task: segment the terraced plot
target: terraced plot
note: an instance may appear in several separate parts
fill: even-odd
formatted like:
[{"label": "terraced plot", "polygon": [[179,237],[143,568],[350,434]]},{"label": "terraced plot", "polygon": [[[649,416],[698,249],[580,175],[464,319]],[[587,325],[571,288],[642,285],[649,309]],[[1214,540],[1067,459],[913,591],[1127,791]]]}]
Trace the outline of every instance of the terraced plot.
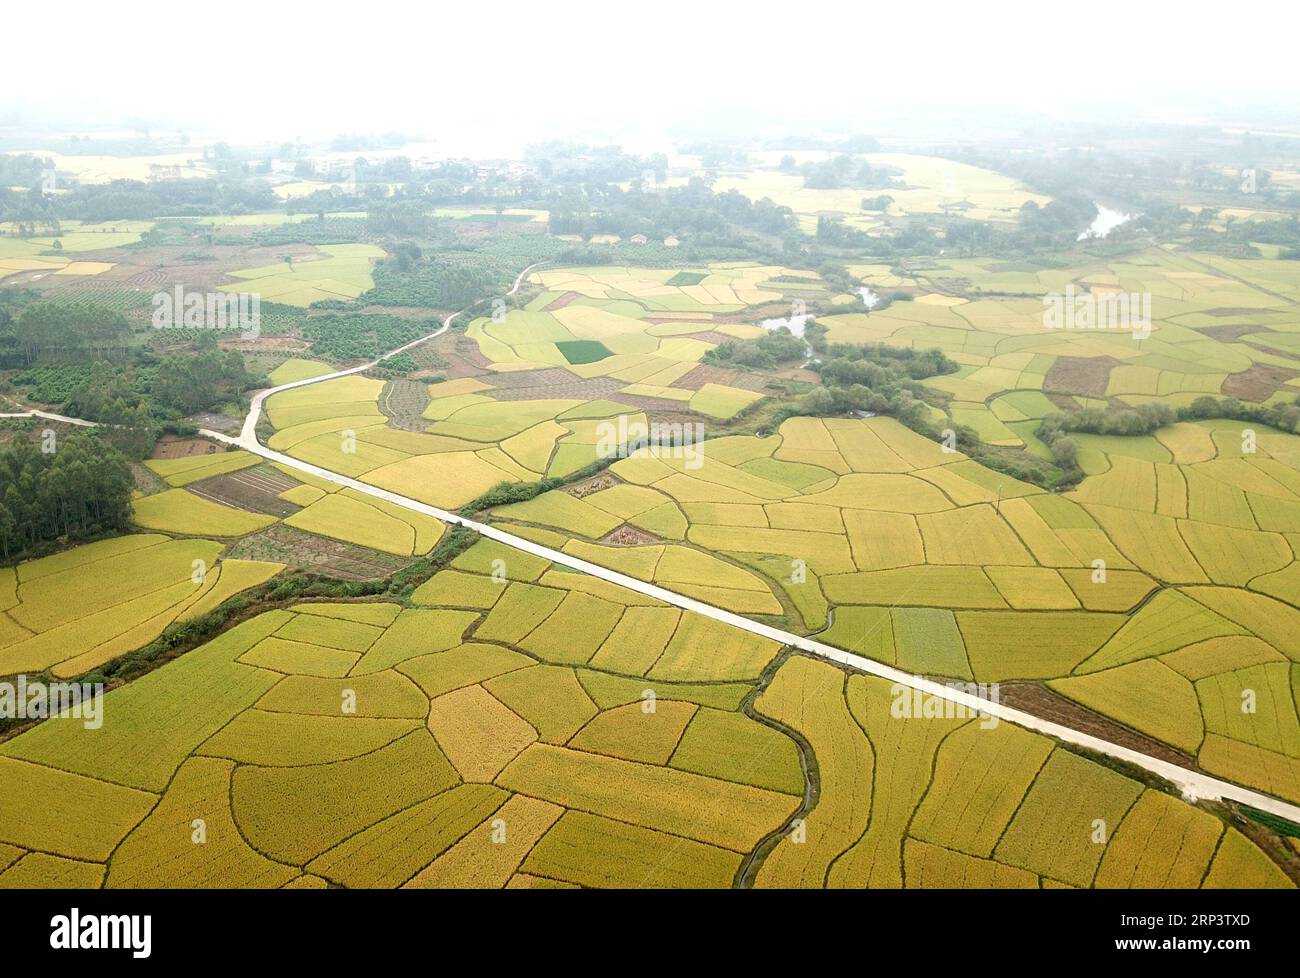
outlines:
[{"label": "terraced plot", "polygon": [[[50,721],[0,747],[0,776],[6,796],[43,778],[75,779],[80,791],[105,794],[103,802],[64,813],[54,830],[0,814],[0,841],[82,860],[91,885],[281,886],[312,876],[347,886],[419,886],[450,877],[501,887],[521,873],[585,885],[730,885],[745,855],[798,806],[804,782],[793,741],[735,711],[777,646],[716,645],[712,662],[677,661],[663,679],[608,672],[589,664],[623,616],[653,609],[681,618],[681,614],[610,587],[587,593],[588,579],[539,567],[525,571],[537,584],[499,584],[478,570],[494,551],[480,543],[443,572],[499,593],[498,610],[518,586],[554,598],[543,603],[502,641],[498,611],[452,611],[381,603],[312,603],[264,613],[141,680],[106,694],[103,737],[70,722]],[[575,613],[609,615],[585,658],[552,642]],[[206,825],[206,845],[191,842],[195,817]],[[487,865],[466,863],[470,849],[493,854]],[[712,682],[719,673],[745,674],[731,685]],[[577,863],[566,855],[577,839],[586,851]],[[512,844],[502,852],[490,843],[499,833]]]},{"label": "terraced plot", "polygon": [[757,886],[825,885],[847,887],[1254,886],[1291,887],[1295,885],[1257,846],[1213,816],[1016,727],[957,717],[902,715],[894,708],[899,694],[884,680],[859,675],[849,678],[829,663],[797,656],[786,661],[755,705],[756,711],[788,725],[806,737],[818,761],[822,797],[810,815],[777,842],[754,879]]},{"label": "terraced plot", "polygon": [[[989,443],[1022,447],[1048,458],[1048,450],[1033,436],[1040,419],[1063,404],[1121,406],[1157,402],[1179,407],[1206,393],[1265,405],[1296,398],[1300,361],[1295,359],[1297,323],[1295,297],[1286,291],[1277,262],[1220,259],[1216,256],[1152,248],[1125,259],[1060,268],[986,259],[937,259],[905,281],[882,266],[854,266],[853,272],[877,287],[907,286],[916,292],[917,302],[897,302],[880,311],[822,317],[832,342],[877,342],[919,349],[938,347],[962,366],[957,373],[927,380],[926,385],[952,399],[948,411],[953,421],[973,427]],[[1047,328],[1045,297],[1065,295],[1067,287],[1095,304],[1120,295],[1150,296],[1150,335],[1140,339],[1141,330]],[[1121,443],[1084,435],[1080,463],[1087,472],[1101,471],[1107,448],[1125,452]],[[1170,462],[1169,452],[1157,444],[1147,461]]]},{"label": "terraced plot", "polygon": [[0,675],[49,671],[56,677],[74,677],[93,672],[108,661],[152,642],[171,624],[196,618],[237,593],[265,581],[284,568],[278,563],[221,559],[223,544],[199,538],[174,540],[159,534],[136,534],[88,544],[2,570],[4,617],[0,621]]},{"label": "terraced plot", "polygon": [[[414,593],[415,608],[379,601],[305,603],[251,617],[212,642],[105,696],[103,729],[92,731],[67,720],[50,720],[0,746],[0,797],[18,799],[34,791],[82,800],[40,822],[0,804],[0,842],[13,850],[9,881],[80,886],[582,886],[733,886],[753,865],[756,885],[1094,884],[1290,884],[1256,844],[1171,796],[1158,794],[1026,732],[958,719],[898,719],[888,684],[800,656],[782,662],[751,712],[740,708],[780,650],[768,642],[482,540]],[[1061,792],[1057,769],[1067,781],[1091,778],[1113,785],[1110,795]],[[1094,805],[1115,837],[1110,846],[1089,842]],[[805,769],[817,769],[820,791],[809,811]],[[1053,855],[1032,844],[1047,826],[1058,845]],[[462,610],[445,608],[442,595],[465,595]],[[970,822],[965,798],[979,799],[980,821]],[[1166,848],[1181,839],[1182,852],[1171,870]],[[35,579],[55,578],[61,569],[45,567]]]},{"label": "terraced plot", "polygon": [[[465,333],[483,364],[478,375],[427,385],[426,431],[395,430],[379,406],[383,383],[354,375],[275,394],[266,401],[266,417],[277,430],[268,440],[269,447],[443,508],[461,507],[497,484],[569,476],[630,442],[646,438],[652,419],[695,416],[701,424],[731,418],[762,399],[767,378],[740,370],[700,366],[701,356],[726,338],[761,336],[762,327],[734,321],[747,307],[786,302],[792,279],[820,288],[816,278],[776,266],[732,263],[708,266],[680,284],[668,284],[683,273],[670,269],[597,267],[539,271],[532,278],[545,290],[524,308],[470,322]],[[309,376],[321,368],[308,361],[289,361],[279,369],[281,383]],[[665,512],[643,514],[651,533],[663,528]]]},{"label": "terraced plot", "polygon": [[[609,468],[619,481],[579,497],[561,490],[491,512],[514,529],[582,558],[747,615],[770,615],[834,644],[916,673],[982,682],[1038,681],[1115,723],[1111,739],[1139,734],[1167,744],[1211,773],[1297,801],[1299,752],[1292,738],[1249,734],[1252,725],[1210,719],[1230,699],[1251,688],[1271,730],[1296,726],[1296,699],[1282,695],[1300,654],[1291,629],[1300,625],[1300,579],[1288,515],[1300,502],[1300,438],[1261,431],[1255,452],[1242,455],[1236,428],[1216,421],[1177,426],[1176,439],[1206,447],[1187,462],[1150,462],[1128,454],[1101,453],[1110,467],[1069,494],[1051,494],[995,473],[922,438],[888,418],[866,420],[792,419],[770,438],[732,437],[705,443],[706,459],[697,470],[663,452],[641,451]],[[643,516],[655,513],[661,542],[611,544],[627,527],[655,533]],[[1240,668],[1276,663],[1268,694],[1254,679],[1232,678]],[[1207,701],[1210,682],[1233,685]],[[827,477],[810,482],[809,465]]]}]

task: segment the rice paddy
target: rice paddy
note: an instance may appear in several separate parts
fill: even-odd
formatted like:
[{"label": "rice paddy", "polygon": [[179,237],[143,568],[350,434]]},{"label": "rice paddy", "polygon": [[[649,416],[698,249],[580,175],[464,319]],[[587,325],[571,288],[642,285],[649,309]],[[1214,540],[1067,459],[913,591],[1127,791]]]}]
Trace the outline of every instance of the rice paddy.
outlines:
[{"label": "rice paddy", "polygon": [[[221,559],[222,543],[196,538],[174,540],[159,534],[137,534],[83,545],[50,557],[25,562],[3,573],[8,579],[3,635],[0,639],[0,674],[49,672],[60,678],[81,676],[157,638],[169,625],[198,617],[221,601],[266,580],[283,568],[280,564]],[[70,593],[78,595],[76,602],[67,600]]]},{"label": "rice paddy", "polygon": [[[86,863],[86,882],[114,886],[283,886],[308,875],[346,886],[422,886],[450,874],[496,887],[543,871],[575,885],[624,878],[666,846],[697,858],[667,860],[651,877],[664,885],[706,878],[728,886],[745,853],[799,806],[804,786],[794,742],[725,704],[710,681],[720,672],[743,674],[742,696],[778,649],[759,650],[714,634],[714,663],[675,662],[670,679],[633,678],[635,702],[613,702],[605,680],[618,677],[592,666],[624,617],[651,610],[681,618],[675,609],[625,604],[565,587],[578,577],[538,569],[539,584],[500,584],[478,570],[493,551],[482,542],[460,556],[446,573],[504,592],[492,612],[407,609],[389,603],[308,603],[255,616],[183,658],[105,696],[108,737],[93,736],[78,724],[53,720],[0,746],[0,776],[7,798],[46,779],[68,782],[63,797],[104,796],[38,824],[0,812],[0,842]],[[490,871],[469,872],[466,850],[489,844],[497,811],[530,842],[494,855]],[[550,855],[576,832],[591,836],[601,874]],[[583,655],[556,643],[554,637],[605,613]],[[210,845],[194,848],[188,835],[195,816],[206,821]],[[503,610],[519,587],[528,600],[516,610]],[[127,749],[147,729],[148,750]],[[401,636],[408,616],[428,616]],[[606,827],[623,834],[615,847]],[[393,848],[394,832],[410,842]]]},{"label": "rice paddy", "polygon": [[[643,450],[609,468],[619,482],[579,497],[558,490],[493,513],[503,519],[561,531],[564,551],[743,614],[771,615],[796,630],[819,632],[831,607],[836,621],[820,638],[912,672],[978,682],[1040,681],[1087,709],[1181,751],[1217,775],[1294,799],[1297,789],[1288,780],[1300,755],[1291,738],[1258,740],[1241,727],[1211,726],[1204,699],[1176,669],[1209,642],[1250,639],[1252,657],[1278,663],[1276,691],[1300,650],[1281,628],[1297,614],[1292,530],[1265,529],[1284,505],[1295,505],[1300,438],[1268,432],[1255,453],[1241,455],[1238,442],[1213,438],[1224,426],[1211,422],[1178,426],[1180,439],[1202,438],[1215,455],[1179,465],[1106,454],[1110,467],[1067,494],[1050,494],[983,469],[959,454],[949,454],[890,419],[791,419],[769,439],[730,437],[694,472],[668,453]],[[616,521],[648,512],[669,512],[687,528],[678,543],[610,544]],[[1161,515],[1170,499],[1154,490],[1158,463],[1177,473],[1194,503]],[[1215,660],[1199,658],[1196,680],[1207,684],[1230,675],[1236,659]],[[1278,693],[1267,699],[1272,724],[1297,722],[1295,702]],[[831,478],[778,480],[782,466],[811,464]]]},{"label": "rice paddy", "polygon": [[[947,714],[901,717],[889,684],[783,650],[777,643],[482,540],[397,603],[313,601],[265,612],[105,698],[121,720],[107,739],[56,720],[0,745],[0,788],[62,777],[104,801],[43,831],[0,816],[0,842],[21,851],[6,873],[98,886],[1090,886],[1292,885],[1270,854],[1217,816],[1020,728]],[[593,478],[488,509],[485,519],[580,558],[923,676],[1026,687],[1115,740],[1174,754],[1208,773],[1300,803],[1300,719],[1296,711],[1300,439],[1262,430],[1247,452],[1238,425],[1185,422],[1139,438],[1082,436],[1088,479],[1059,495],[990,471],[886,418],[791,418],[760,437],[734,434],[704,442],[698,459],[667,448],[638,448]],[[431,385],[419,432],[391,426],[381,381],[355,375],[276,394],[266,403],[270,447],[438,507],[459,508],[496,486],[571,475],[660,416],[734,419],[764,397],[763,384],[699,364],[721,336],[758,335],[734,314],[785,298],[784,268],[736,263],[691,269],[561,268],[534,273],[542,295],[502,317],[473,320],[464,336],[483,359],[477,374]],[[169,488],[134,502],[142,534],[19,566],[0,648],[8,668],[80,676],[275,574],[283,564],[220,558],[226,541],[277,524],[405,559],[431,552],[445,528],[406,509],[318,479],[274,491],[285,512],[256,512],[217,491],[221,479],[258,479],[256,455],[223,452],[147,463]],[[1228,304],[1221,275],[1192,298],[1192,272],[1158,258],[1116,272],[1189,289],[1137,352],[1071,333],[1036,347],[1029,307],[1007,297],[897,303],[877,314],[827,317],[834,341],[944,346],[963,370],[928,382],[952,396],[951,416],[1011,446],[1064,396],[1134,402],[1233,389],[1228,379],[1271,357],[1257,332],[1229,342],[1208,334],[1192,303]],[[218,845],[190,853],[179,814],[199,807]],[[952,261],[941,271],[1001,292],[1004,273]],[[321,375],[330,365],[294,358],[275,371],[277,384]],[[51,595],[72,582],[86,597],[74,621]],[[273,289],[315,262],[252,276]],[[1113,360],[1103,390],[1078,360]],[[1191,370],[1220,354],[1239,370]],[[198,588],[188,580],[194,560],[213,569]],[[368,268],[368,255],[343,253],[332,259]]]},{"label": "rice paddy", "polygon": [[[1155,402],[1180,407],[1204,394],[1236,397],[1246,402],[1267,403],[1296,396],[1294,363],[1287,354],[1294,342],[1293,305],[1276,262],[1232,260],[1154,247],[1124,259],[1046,268],[1027,262],[938,258],[903,281],[883,266],[855,265],[850,270],[873,288],[904,284],[915,292],[916,302],[896,302],[882,310],[821,317],[833,343],[877,342],[916,349],[938,347],[961,365],[957,373],[929,379],[926,385],[952,399],[947,410],[953,421],[974,428],[986,442],[1048,454],[1032,435],[1040,418],[1065,404],[1131,406]],[[1149,328],[1049,329],[1046,300],[1071,294],[1099,303],[1109,295],[1148,296]],[[1086,472],[1102,471],[1106,449],[1123,453],[1126,440],[1082,435],[1081,464]],[[1147,444],[1147,461],[1174,462],[1166,447]],[[1133,323],[1143,318],[1134,306]],[[1174,432],[1172,445],[1184,447]]]},{"label": "rice paddy", "polygon": [[[1022,204],[1032,201],[1043,206],[1050,198],[1031,192],[1006,175],[951,160],[907,154],[871,153],[860,157],[873,167],[887,167],[899,172],[898,179],[906,186],[883,191],[892,199],[884,213],[894,217],[960,212],[970,219],[1003,222],[1016,222]],[[766,198],[794,210],[803,229],[815,232],[817,215],[825,214],[841,215],[847,223],[869,231],[881,226],[881,218],[862,210],[863,189],[852,187],[829,190],[807,188],[801,175],[784,173],[774,168],[753,171],[742,176],[720,176],[714,187],[719,192],[736,190],[755,200]]]},{"label": "rice paddy", "polygon": [[[889,684],[801,656],[777,661],[777,645],[612,587],[597,595],[576,588],[584,579],[482,541],[415,594],[416,610],[385,602],[309,602],[255,616],[198,649],[105,697],[104,714],[116,719],[97,733],[62,719],[44,723],[0,746],[0,782],[9,798],[58,784],[62,798],[87,799],[38,822],[0,810],[0,842],[15,849],[29,877],[81,886],[288,886],[322,881],[343,886],[732,886],[757,851],[756,886],[1077,885],[1195,885],[1208,873],[1216,882],[1282,886],[1290,882],[1246,837],[1229,837],[1222,821],[1017,728],[944,717],[898,719]],[[41,582],[98,562],[65,557],[26,576]],[[817,758],[821,794],[808,812],[804,749]],[[740,704],[769,667],[776,671],[749,711]],[[145,555],[162,542],[110,546],[119,556]],[[1256,743],[1281,747],[1275,727],[1257,726]],[[445,608],[443,594],[470,594],[466,611]],[[191,843],[194,818],[204,821],[208,844]],[[1178,839],[1193,866],[1163,855]],[[1092,841],[1096,818],[1108,820],[1106,844]],[[490,570],[500,558],[517,578],[501,581]],[[1066,788],[1081,781],[1097,784],[1085,795]],[[975,798],[979,817],[959,816]]]},{"label": "rice paddy", "polygon": [[324,299],[353,299],[374,286],[371,263],[384,255],[383,249],[367,244],[326,244],[319,247],[322,256],[308,260],[298,260],[231,272],[233,276],[247,283],[246,290],[260,295],[261,299],[286,305],[304,307]]}]

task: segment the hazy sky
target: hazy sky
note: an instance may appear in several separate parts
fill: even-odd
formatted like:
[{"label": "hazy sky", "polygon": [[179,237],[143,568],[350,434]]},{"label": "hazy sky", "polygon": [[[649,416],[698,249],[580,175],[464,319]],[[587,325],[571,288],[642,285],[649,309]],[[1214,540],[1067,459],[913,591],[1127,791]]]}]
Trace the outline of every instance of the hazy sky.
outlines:
[{"label": "hazy sky", "polygon": [[[709,117],[789,129],[788,119],[871,132],[882,118],[961,112],[967,105],[1069,115],[1101,110],[1100,115],[1229,115],[1245,105],[1292,112],[1300,106],[1300,76],[1296,71],[1297,3],[1107,1],[1069,4],[1007,0],[883,4],[789,0],[780,3],[659,0],[439,3],[355,2],[94,2],[7,5],[0,106],[19,109],[24,123],[41,122],[63,109],[102,122],[181,119],[190,130],[281,139],[391,129],[437,137],[470,132],[490,142],[597,132],[650,138]],[[54,43],[13,42],[46,36]]]}]

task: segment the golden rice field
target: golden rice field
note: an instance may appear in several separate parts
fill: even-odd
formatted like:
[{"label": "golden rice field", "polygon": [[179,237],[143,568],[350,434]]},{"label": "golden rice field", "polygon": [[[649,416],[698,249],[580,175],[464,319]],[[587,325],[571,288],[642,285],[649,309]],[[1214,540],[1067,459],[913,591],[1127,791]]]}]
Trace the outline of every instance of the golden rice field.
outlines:
[{"label": "golden rice field", "polygon": [[[1300,562],[1300,438],[1261,430],[1254,454],[1243,454],[1239,427],[1221,421],[1173,426],[1103,456],[1110,467],[1067,494],[1053,494],[998,474],[917,435],[891,419],[850,420],[795,418],[767,439],[735,435],[706,442],[702,466],[645,450],[610,466],[619,483],[579,498],[560,489],[492,512],[507,527],[569,553],[743,614],[770,615],[786,626],[914,673],[978,682],[1041,681],[1064,697],[1179,751],[1207,772],[1300,802],[1300,730],[1294,689],[1300,685]],[[650,533],[660,541],[618,547],[595,540],[625,525]],[[1257,712],[1241,718],[1242,691],[1256,691]]]},{"label": "golden rice field", "polygon": [[[1143,439],[1080,435],[1088,479],[1072,494],[1053,495],[992,472],[885,419],[793,419],[767,439],[733,436],[708,440],[702,465],[648,451],[614,462],[606,489],[552,492],[493,511],[490,517],[520,535],[734,612],[768,619],[910,671],[978,682],[1032,681],[1136,735],[1166,745],[1210,773],[1298,801],[1300,763],[1295,700],[1297,646],[1270,621],[1289,620],[1300,600],[1295,554],[1300,457],[1294,438],[1262,432],[1258,453],[1243,456],[1240,428],[1212,423],[1175,425]],[[523,310],[475,321],[468,332],[494,372],[431,385],[426,432],[395,431],[379,407],[383,383],[354,376],[276,395],[268,403],[273,447],[411,497],[449,508],[464,505],[497,483],[566,475],[594,460],[602,422],[644,423],[649,414],[615,398],[675,390],[683,364],[664,374],[661,363],[703,326],[741,336],[746,327],[709,320],[786,292],[785,270],[737,263],[692,273],[628,268],[556,269],[535,273],[544,291]],[[1154,388],[1184,390],[1212,364],[1229,365],[1201,388],[1219,393],[1232,375],[1272,363],[1267,329],[1228,340],[1201,330],[1249,316],[1282,323],[1267,266],[1216,272],[1187,257],[1154,252],[1123,265],[1033,272],[953,260],[910,281],[886,281],[870,266],[855,271],[876,286],[927,284],[952,291],[1031,294],[1068,285],[1150,290],[1157,302],[1153,334],[1139,345],[1128,335],[1044,330],[1039,300],[987,298],[897,302],[880,313],[825,318],[833,341],[941,345],[963,364],[961,373],[928,382],[953,397],[952,413],[992,440],[1032,444],[1032,430],[1053,404],[1042,391],[1051,376],[1068,388],[1094,358],[1110,364],[1111,383],[1131,359],[1163,375]],[[297,518],[317,533],[348,525],[371,547],[392,536],[392,524],[346,518],[341,509],[370,503],[336,495],[312,503]],[[504,378],[537,371],[550,375],[542,394],[567,392],[554,374],[623,384],[602,398],[514,395]],[[601,342],[611,356],[584,365],[555,362],[566,342]],[[516,619],[499,620],[505,642],[549,608],[530,608],[520,591]],[[1236,722],[1228,707],[1248,689],[1261,694],[1251,723]],[[639,675],[663,666],[628,650]],[[699,389],[678,404],[694,406],[713,393]]]},{"label": "golden rice field", "polygon": [[247,451],[233,451],[187,456],[171,459],[149,459],[143,464],[172,486],[183,486],[195,481],[248,468],[259,464],[260,458]]},{"label": "golden rice field", "polygon": [[[16,809],[0,810],[0,837],[12,865],[53,858],[48,875],[75,867],[79,884],[117,886],[519,886],[539,878],[578,886],[730,885],[747,855],[799,807],[805,785],[795,742],[737,710],[779,647],[756,639],[721,646],[711,663],[680,655],[668,638],[698,625],[674,609],[509,552],[500,584],[487,571],[500,552],[482,542],[415,591],[411,604],[302,604],[257,615],[193,652],[106,696],[101,730],[55,720],[0,746],[0,782],[13,800],[57,782],[63,798],[95,800],[36,820]],[[664,645],[645,668],[619,672],[592,663],[626,654],[627,633],[653,612]],[[207,842],[193,843],[194,819],[203,819]]]},{"label": "golden rice field", "polygon": [[48,672],[59,679],[91,673],[109,661],[152,642],[170,625],[199,617],[236,594],[265,581],[283,569],[283,564],[220,558],[224,545],[204,538],[171,539],[158,533],[129,535],[83,545],[47,557],[0,569],[0,595],[4,614],[0,621],[0,675]]},{"label": "golden rice field", "polygon": [[[420,586],[407,602],[314,602],[264,612],[144,677],[106,694],[99,731],[62,719],[43,722],[0,747],[0,884],[106,887],[628,887],[1037,885],[1162,886],[1291,884],[1252,841],[1212,816],[1014,728],[981,729],[979,721],[892,719],[888,685],[803,657],[779,659],[779,646],[482,540]],[[818,769],[821,793],[810,806],[806,769]],[[1105,844],[1089,842],[1095,818],[1109,820]],[[36,814],[21,800],[37,796],[58,802]],[[1092,787],[1086,796],[1066,789],[1081,780]]]},{"label": "golden rice field", "polygon": [[66,276],[95,276],[113,268],[113,263],[77,259],[65,255],[117,247],[140,240],[140,234],[135,225],[151,226],[150,222],[120,222],[108,225],[92,225],[80,226],[79,222],[72,221],[61,224],[70,231],[59,237],[60,251],[54,252],[54,238],[19,238],[0,235],[0,280],[12,275],[25,272]]},{"label": "golden rice field", "polygon": [[1115,887],[1290,887],[1294,885],[1256,845],[1215,816],[1053,744],[1051,740],[1007,724],[991,725],[979,718],[895,716],[890,683],[874,677],[846,674],[829,663],[797,655],[785,662],[755,704],[756,712],[793,728],[806,738],[818,761],[822,795],[798,832],[787,833],[771,848],[753,880],[756,887],[937,887],[964,888]]},{"label": "golden rice field", "polygon": [[233,506],[209,496],[195,484],[215,476],[230,475],[255,490],[263,484],[257,473],[248,471],[262,464],[261,458],[243,450],[162,460],[148,460],[145,464],[175,488],[135,498],[133,505],[133,522],[141,528],[175,534],[240,538],[279,522],[299,530],[398,556],[417,556],[430,552],[446,528],[437,520],[325,480],[311,480],[277,493],[278,498],[301,508],[281,518]]},{"label": "golden rice field", "polygon": [[838,189],[807,189],[802,174],[787,174],[775,168],[757,170],[738,176],[720,176],[713,184],[717,193],[735,190],[756,201],[765,198],[794,210],[804,231],[815,232],[817,217],[824,214],[843,217],[846,223],[869,231],[882,225],[882,213],[862,211],[861,199],[885,194],[893,198],[886,216],[897,217],[959,213],[968,219],[1012,223],[1017,222],[1022,204],[1032,201],[1042,206],[1052,199],[1030,191],[1009,176],[952,160],[910,154],[876,153],[859,156],[874,167],[889,167],[899,171],[904,187],[867,190],[857,186]]},{"label": "golden rice field", "polygon": [[[471,321],[465,333],[487,363],[482,373],[427,385],[430,402],[423,412],[424,432],[394,429],[381,406],[385,383],[360,376],[343,377],[275,394],[266,401],[267,418],[276,430],[269,447],[436,506],[458,509],[496,484],[567,476],[596,461],[609,424],[623,437],[645,428],[649,412],[697,415],[702,424],[731,418],[765,397],[763,390],[729,386],[698,370],[701,357],[723,339],[761,335],[761,326],[715,320],[757,304],[786,301],[790,295],[826,292],[814,274],[748,263],[729,263],[687,273],[678,270],[611,267],[538,271],[532,278],[544,290],[524,308]],[[271,378],[283,384],[325,372],[325,364],[290,359]],[[693,284],[667,284],[684,274]],[[773,282],[780,275],[795,281]]]},{"label": "golden rice field", "polygon": [[[1280,867],[1277,836],[1164,792],[1016,726],[941,713],[899,717],[889,683],[783,650],[776,643],[482,539],[400,601],[310,602],[265,611],[106,697],[102,730],[56,718],[0,746],[0,885],[345,887],[1254,887],[1295,885]],[[1026,684],[1114,738],[1293,802],[1300,802],[1300,438],[1219,422],[1177,424],[1140,439],[1082,436],[1088,477],[1075,491],[1055,495],[994,472],[887,419],[792,418],[767,437],[710,438],[699,458],[646,449],[612,463],[600,481],[493,508],[486,518],[521,536],[731,611],[802,633],[913,673],[959,681]],[[354,375],[279,393],[266,402],[271,448],[437,506],[459,508],[496,484],[570,475],[595,459],[608,422],[631,429],[666,410],[726,420],[764,395],[691,372],[718,337],[757,335],[733,313],[800,294],[789,269],[733,262],[688,272],[613,267],[541,271],[529,308],[473,321],[466,335],[487,365],[478,375],[431,385],[420,431],[391,426],[383,381]],[[1108,389],[1128,366],[1157,373],[1150,398],[1233,391],[1231,376],[1279,363],[1287,335],[1267,268],[1187,266],[1159,252],[1142,284],[1183,290],[1147,340],[1044,331],[1021,299],[940,295],[1014,292],[1019,271],[956,261],[904,281],[870,265],[854,271],[870,284],[934,289],[872,315],[828,317],[832,341],[941,345],[963,370],[930,382],[954,398],[950,413],[994,440],[1027,444],[1059,380],[1081,404],[1142,397]],[[2,672],[80,676],[277,573],[283,564],[221,559],[224,542],[277,524],[405,557],[429,553],[445,530],[436,520],[313,477],[278,494],[297,511],[275,518],[221,501],[205,480],[259,480],[261,459],[243,451],[147,462],[168,488],[135,499],[136,535],[77,548],[0,574]],[[1129,288],[1131,269],[1036,271],[1024,292],[1070,282]],[[272,374],[277,384],[321,375],[329,365],[294,358]],[[19,800],[38,793],[61,801],[38,819]],[[1268,329],[1204,333],[1248,316]],[[67,589],[85,596],[67,619]]]},{"label": "golden rice field", "polygon": [[287,305],[305,307],[317,301],[328,299],[354,299],[373,287],[372,265],[374,260],[384,257],[383,249],[371,244],[329,244],[318,246],[322,256],[310,260],[296,259],[291,264],[283,262],[255,268],[232,271],[231,275],[248,283],[245,290],[260,295],[261,299]]},{"label": "golden rice field", "polygon": [[[774,278],[803,279],[813,293],[821,287],[814,273],[743,263],[723,263],[696,271],[622,267],[568,268],[538,271],[531,278],[544,289],[523,310],[511,310],[497,320],[487,317],[474,320],[466,330],[494,371],[507,372],[555,367],[565,369],[583,379],[605,378],[624,393],[677,400],[706,416],[726,418],[756,399],[754,392],[731,389],[707,392],[677,383],[722,337],[743,338],[761,335],[758,325],[714,320],[764,303],[779,302],[803,288],[792,281],[772,282]],[[600,358],[586,362],[568,353],[574,343],[599,347]]]},{"label": "golden rice field", "polygon": [[[904,279],[883,265],[850,266],[853,274],[877,289],[910,288],[918,297],[875,312],[822,317],[830,342],[857,343],[877,342],[919,349],[938,347],[961,366],[957,373],[929,379],[925,384],[949,399],[951,419],[975,429],[986,443],[1024,447],[1045,457],[1049,454],[1033,434],[1043,416],[1065,404],[1124,407],[1156,402],[1178,407],[1206,394],[1268,404],[1300,395],[1295,356],[1300,349],[1293,270],[1286,261],[1238,260],[1153,248],[1122,261],[1102,261],[1065,268],[1045,268],[1031,263],[985,259],[936,259]],[[1045,296],[1065,296],[1067,288],[1096,300],[1118,293],[1150,296],[1150,334],[1116,329],[1055,329],[1045,326]],[[1102,464],[1096,452],[1085,450],[1080,460],[1088,471]]]}]

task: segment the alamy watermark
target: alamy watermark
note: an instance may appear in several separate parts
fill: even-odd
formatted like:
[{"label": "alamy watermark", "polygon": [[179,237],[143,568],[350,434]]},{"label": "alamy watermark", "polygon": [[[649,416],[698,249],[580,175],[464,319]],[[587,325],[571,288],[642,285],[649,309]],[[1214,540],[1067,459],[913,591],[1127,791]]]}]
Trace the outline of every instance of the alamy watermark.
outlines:
[{"label": "alamy watermark", "polygon": [[1072,284],[1067,286],[1064,293],[1050,293],[1044,296],[1043,325],[1049,329],[1088,330],[1118,330],[1131,332],[1136,340],[1141,340],[1150,336],[1152,320],[1152,293],[1099,292],[1077,291]]},{"label": "alamy watermark", "polygon": [[18,675],[15,681],[0,681],[0,719],[21,721],[55,718],[81,719],[86,729],[99,729],[103,721],[102,709],[104,689],[103,683],[49,683],[39,680],[28,681],[26,675]]},{"label": "alamy watermark", "polygon": [[648,448],[656,457],[685,459],[685,469],[698,470],[704,464],[704,424],[699,422],[687,423],[680,422],[664,423],[629,422],[628,416],[620,415],[616,421],[604,421],[597,425],[597,456],[602,459],[624,458],[641,448]]},{"label": "alamy watermark", "polygon": [[198,329],[239,330],[243,339],[256,339],[260,334],[260,293],[186,292],[183,286],[177,285],[172,292],[161,292],[154,294],[151,300],[153,306],[152,325],[154,329]]},{"label": "alamy watermark", "polygon": [[[896,719],[978,719],[981,729],[991,729],[998,725],[999,717],[977,706],[901,683],[894,683],[891,687],[891,716]],[[963,693],[996,706],[1000,701],[1000,686],[996,683],[983,684],[973,683],[946,683],[947,688],[959,693]]]},{"label": "alamy watermark", "polygon": [[73,906],[69,913],[55,915],[50,920],[51,931],[49,944],[52,949],[89,950],[128,950],[136,960],[150,957],[152,918],[149,914],[82,914],[79,908]]}]

